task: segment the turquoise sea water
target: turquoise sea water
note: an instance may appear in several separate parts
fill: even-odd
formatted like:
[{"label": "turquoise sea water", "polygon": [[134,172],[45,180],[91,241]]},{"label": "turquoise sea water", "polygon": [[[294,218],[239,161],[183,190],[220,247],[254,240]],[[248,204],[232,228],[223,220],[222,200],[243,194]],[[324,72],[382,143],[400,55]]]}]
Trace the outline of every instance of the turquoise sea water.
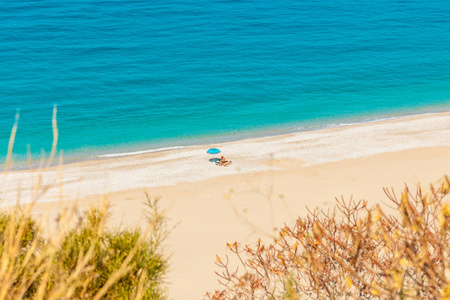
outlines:
[{"label": "turquoise sea water", "polygon": [[21,111],[14,151],[18,159],[23,158],[29,145],[34,158],[40,157],[41,150],[50,151],[52,138],[51,121],[53,105],[58,107],[59,148],[65,151],[66,161],[94,158],[98,155],[215,142],[251,136],[280,133],[397,116],[450,109],[450,6],[446,0],[430,1],[358,1],[352,0],[288,1],[240,1],[236,0],[164,1],[58,1],[46,0],[10,1],[1,0],[0,14],[0,158],[4,159],[10,132],[17,109]]}]

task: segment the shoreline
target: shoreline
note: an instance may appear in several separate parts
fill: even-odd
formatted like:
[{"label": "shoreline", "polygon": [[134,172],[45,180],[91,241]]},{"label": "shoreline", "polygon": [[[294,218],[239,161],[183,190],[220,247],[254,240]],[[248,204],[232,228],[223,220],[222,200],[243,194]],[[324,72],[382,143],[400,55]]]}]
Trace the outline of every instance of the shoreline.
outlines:
[{"label": "shoreline", "polygon": [[[319,131],[351,126],[362,126],[374,123],[407,119],[412,118],[421,118],[436,115],[450,113],[448,104],[441,105],[422,108],[418,108],[381,114],[371,114],[363,118],[363,116],[332,119],[326,122],[320,121],[313,122],[306,120],[306,121],[241,131],[239,131],[229,134],[223,134],[191,138],[181,138],[178,143],[175,142],[166,144],[161,141],[147,144],[143,142],[140,142],[126,146],[108,147],[107,148],[97,147],[92,151],[70,150],[64,153],[65,157],[64,165],[122,157],[138,155],[199,147],[210,145],[212,140],[214,145],[258,139],[275,137],[299,133]],[[16,166],[12,166],[11,171],[27,171],[32,169],[36,169],[39,165],[41,159],[32,159],[32,168],[29,167],[26,158],[18,159]],[[13,154],[20,157],[24,157],[24,154]],[[55,163],[51,167],[58,167]]]},{"label": "shoreline", "polygon": [[[285,126],[281,125],[277,127],[269,127],[262,129],[254,129],[240,133],[233,134],[226,140],[226,134],[220,136],[225,139],[220,139],[216,144],[221,144],[235,142],[264,138],[268,138],[306,132],[318,131],[351,126],[355,126],[388,121],[392,121],[413,118],[418,118],[430,116],[438,114],[446,114],[450,112],[446,105],[446,108],[441,110],[425,112],[419,112],[411,114],[400,115],[396,115],[388,117],[370,118],[367,120],[358,120],[349,122],[333,123],[324,123],[321,125],[315,125],[308,127],[302,128],[300,124]],[[212,143],[201,143],[196,144],[177,145],[158,148],[153,148],[145,150],[141,150],[126,152],[100,154],[95,156],[90,160],[97,160],[128,156],[133,156],[143,154],[167,151],[196,147],[200,147]],[[205,141],[212,138],[212,136],[209,137],[194,139],[195,140]],[[73,163],[81,162],[84,160],[76,161]],[[248,136],[248,132],[254,133]],[[296,126],[296,130],[292,128]]]}]

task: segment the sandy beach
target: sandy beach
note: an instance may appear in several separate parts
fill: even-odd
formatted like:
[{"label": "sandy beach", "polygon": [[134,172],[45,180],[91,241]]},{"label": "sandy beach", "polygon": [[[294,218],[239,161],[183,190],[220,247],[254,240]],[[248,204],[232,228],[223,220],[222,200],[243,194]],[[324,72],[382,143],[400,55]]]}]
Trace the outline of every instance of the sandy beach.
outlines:
[{"label": "sandy beach", "polygon": [[[446,174],[450,174],[450,112],[409,117],[284,135],[242,140],[220,144],[189,147],[181,149],[110,158],[65,165],[45,170],[3,173],[0,188],[3,206],[14,204],[19,197],[22,203],[32,201],[38,176],[42,178],[40,187],[48,186],[46,192],[39,196],[36,214],[56,215],[61,203],[77,202],[80,208],[99,201],[105,196],[113,204],[111,224],[133,225],[141,222],[146,192],[152,197],[161,197],[161,205],[165,210],[171,226],[175,226],[167,242],[167,253],[171,253],[170,268],[167,278],[170,299],[201,299],[205,292],[218,288],[215,261],[216,255],[226,256],[226,242],[254,243],[260,235],[267,239],[285,224],[292,224],[297,217],[307,215],[306,207],[326,209],[333,206],[335,197],[364,199],[373,204],[386,200],[382,187],[393,187],[399,194],[405,185],[414,186],[419,182],[424,186],[435,183]],[[209,161],[212,157],[205,152],[209,147],[219,147],[226,158],[234,162],[228,167],[220,167]]]}]

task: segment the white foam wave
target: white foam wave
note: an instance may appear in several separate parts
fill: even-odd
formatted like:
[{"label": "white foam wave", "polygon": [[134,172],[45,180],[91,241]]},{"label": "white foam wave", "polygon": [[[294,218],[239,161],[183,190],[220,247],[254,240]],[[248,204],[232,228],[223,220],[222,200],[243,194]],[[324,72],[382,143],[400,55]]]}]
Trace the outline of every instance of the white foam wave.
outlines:
[{"label": "white foam wave", "polygon": [[171,147],[166,147],[154,149],[138,151],[130,152],[119,153],[107,154],[98,155],[99,158],[112,158],[119,157],[136,155],[150,153],[165,151],[172,150],[183,149],[189,147],[193,147],[191,146],[173,146]]}]

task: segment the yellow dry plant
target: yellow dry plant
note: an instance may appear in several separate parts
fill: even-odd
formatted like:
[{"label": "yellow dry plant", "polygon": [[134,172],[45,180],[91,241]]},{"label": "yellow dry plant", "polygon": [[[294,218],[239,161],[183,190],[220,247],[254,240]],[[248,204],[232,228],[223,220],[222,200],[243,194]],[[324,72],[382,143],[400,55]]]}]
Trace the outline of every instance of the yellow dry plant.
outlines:
[{"label": "yellow dry plant", "polygon": [[[228,248],[236,259],[217,257],[216,263],[220,270],[217,274],[224,289],[206,294],[206,299],[395,299],[450,299],[450,207],[449,202],[450,182],[448,177],[444,177],[439,186],[431,186],[427,193],[423,193],[419,185],[414,193],[407,186],[401,196],[397,197],[393,190],[384,190],[395,213],[388,214],[378,205],[368,208],[367,202],[338,199],[333,212],[309,211],[307,217],[298,219],[293,226],[283,228],[272,244],[265,245],[259,241],[254,245],[229,244]],[[231,268],[231,262],[239,264],[237,268]]]}]

